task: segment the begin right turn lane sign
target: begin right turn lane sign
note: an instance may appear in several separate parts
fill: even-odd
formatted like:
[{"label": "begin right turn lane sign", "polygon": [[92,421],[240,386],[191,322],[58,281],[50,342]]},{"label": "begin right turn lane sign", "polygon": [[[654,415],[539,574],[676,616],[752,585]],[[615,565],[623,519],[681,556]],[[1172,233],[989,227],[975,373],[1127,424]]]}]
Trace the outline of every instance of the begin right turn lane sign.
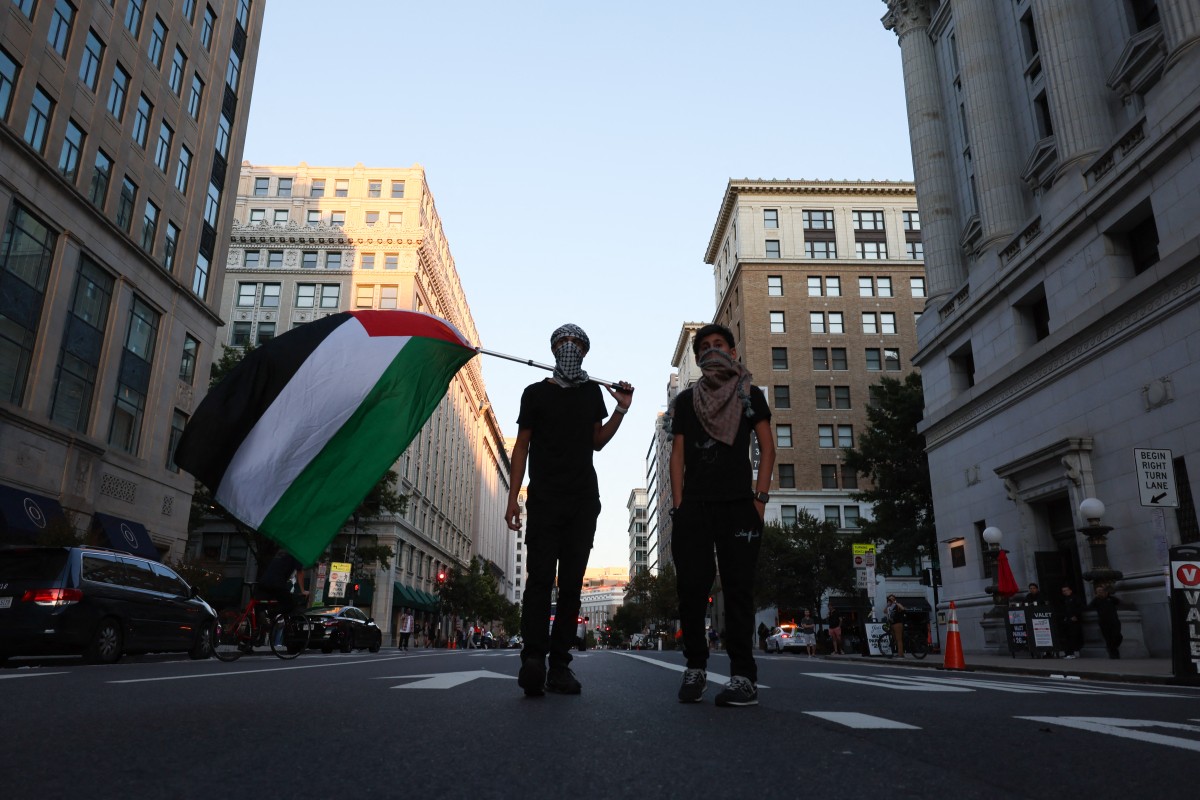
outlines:
[{"label": "begin right turn lane sign", "polygon": [[1144,448],[1135,448],[1134,453],[1141,505],[1147,507],[1179,507],[1171,450]]}]

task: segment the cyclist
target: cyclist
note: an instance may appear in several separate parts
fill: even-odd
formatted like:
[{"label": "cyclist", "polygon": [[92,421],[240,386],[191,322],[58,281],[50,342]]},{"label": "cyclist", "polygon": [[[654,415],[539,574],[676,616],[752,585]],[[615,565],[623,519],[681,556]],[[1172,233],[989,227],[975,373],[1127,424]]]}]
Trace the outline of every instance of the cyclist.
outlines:
[{"label": "cyclist", "polygon": [[299,602],[291,589],[291,581],[294,574],[301,595],[307,598],[310,593],[306,590],[304,568],[300,561],[289,552],[281,548],[267,566],[260,577],[255,592],[255,599],[262,601],[271,601],[277,604],[277,613],[285,615],[295,609]]},{"label": "cyclist", "polygon": [[889,594],[887,598],[887,604],[885,608],[885,617],[890,626],[895,644],[896,650],[900,658],[904,658],[904,631],[903,614],[906,609],[897,599],[895,595]]}]

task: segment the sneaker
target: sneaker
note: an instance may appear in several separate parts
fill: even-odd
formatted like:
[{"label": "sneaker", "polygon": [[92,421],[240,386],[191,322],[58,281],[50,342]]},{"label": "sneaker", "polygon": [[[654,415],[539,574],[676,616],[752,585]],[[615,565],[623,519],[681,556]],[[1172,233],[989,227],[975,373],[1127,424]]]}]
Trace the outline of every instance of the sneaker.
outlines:
[{"label": "sneaker", "polygon": [[522,661],[522,665],[518,677],[518,686],[524,690],[526,696],[543,696],[546,682],[546,671],[544,663],[541,659],[527,658]]},{"label": "sneaker", "polygon": [[732,676],[729,682],[721,692],[714,698],[717,706],[749,706],[758,704],[756,683],[747,678],[740,676]]},{"label": "sneaker", "polygon": [[701,668],[690,668],[685,670],[682,683],[678,693],[678,698],[681,703],[689,703],[700,702],[705,691],[707,682],[706,670]]},{"label": "sneaker", "polygon": [[546,681],[545,690],[561,694],[580,694],[582,686],[569,668],[565,666],[551,666]]}]

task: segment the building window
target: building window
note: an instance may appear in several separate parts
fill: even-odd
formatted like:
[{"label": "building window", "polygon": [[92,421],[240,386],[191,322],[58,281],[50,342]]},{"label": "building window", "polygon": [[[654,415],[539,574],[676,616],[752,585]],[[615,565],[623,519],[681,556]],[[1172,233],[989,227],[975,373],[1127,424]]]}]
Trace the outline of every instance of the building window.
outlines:
[{"label": "building window", "polygon": [[219,216],[220,195],[220,191],[214,183],[210,182],[207,192],[204,215],[204,219],[211,227],[216,228]]},{"label": "building window", "polygon": [[237,307],[253,307],[255,303],[257,291],[257,284],[253,283],[240,283],[238,287],[238,296],[236,302]]},{"label": "building window", "polygon": [[832,210],[824,210],[812,211],[806,210],[802,212],[802,220],[804,229],[809,230],[833,230],[834,225],[833,220],[833,214]]},{"label": "building window", "polygon": [[906,241],[906,249],[907,257],[912,260],[923,260],[923,242],[918,240],[919,241]]},{"label": "building window", "polygon": [[844,371],[848,369],[846,354],[846,348],[831,348],[831,359],[832,369],[836,371]]},{"label": "building window", "polygon": [[815,393],[816,409],[832,409],[832,388],[828,386],[815,386]]},{"label": "building window", "polygon": [[133,36],[135,40],[140,36],[140,27],[144,10],[145,0],[129,0],[125,15],[124,22],[125,27]]},{"label": "building window", "polygon": [[378,222],[380,215],[379,211],[365,211],[365,224],[372,227],[376,225]]},{"label": "building window", "polygon": [[374,286],[357,286],[355,306],[359,308],[371,308],[374,304]]},{"label": "building window", "polygon": [[14,87],[19,69],[17,63],[0,47],[0,122],[7,119],[11,103]]},{"label": "building window", "polygon": [[278,308],[280,303],[280,295],[281,285],[277,283],[263,283],[262,290],[261,306],[264,308]]},{"label": "building window", "polygon": [[828,349],[824,348],[812,348],[813,362],[813,369],[817,371],[829,370],[829,364]]},{"label": "building window", "polygon": [[826,505],[823,510],[824,512],[824,520],[826,523],[830,523],[837,527],[841,528],[841,520],[840,507],[836,506]]},{"label": "building window", "polygon": [[185,334],[185,339],[181,356],[179,372],[179,380],[190,385],[194,383],[195,371],[198,357],[199,341],[189,334]]},{"label": "building window", "polygon": [[380,308],[391,310],[397,308],[398,286],[381,286]]},{"label": "building window", "polygon": [[787,348],[781,347],[771,347],[772,365],[772,370],[788,370]]},{"label": "building window", "polygon": [[321,212],[318,210],[307,210],[306,223],[309,227],[315,227],[321,225]]},{"label": "building window", "polygon": [[854,468],[845,464],[841,464],[841,470],[842,488],[847,489],[858,489],[858,484],[857,473]]},{"label": "building window", "polygon": [[915,211],[902,211],[903,227],[905,231],[921,231],[921,226],[919,212]]},{"label": "building window", "polygon": [[835,297],[841,296],[840,283],[840,278],[836,276],[825,276],[825,290],[826,296]]},{"label": "building window", "polygon": [[287,209],[275,209],[273,213],[274,217],[273,220],[275,225],[286,225],[288,221],[289,213]]},{"label": "building window", "polygon": [[837,478],[837,464],[824,464],[820,466],[821,478],[821,485],[822,489],[838,489]]},{"label": "building window", "polygon": [[348,191],[349,179],[335,179],[335,197],[348,197]]},{"label": "building window", "polygon": [[202,253],[198,253],[195,270],[193,277],[192,291],[200,299],[206,299],[208,280],[208,274],[210,266],[209,258]]},{"label": "building window", "polygon": [[865,350],[866,362],[866,368],[870,371],[878,371],[882,370],[881,350],[877,348],[868,348]]},{"label": "building window", "polygon": [[231,51],[228,60],[226,74],[226,81],[228,88],[236,94],[240,78],[240,58],[236,52]]},{"label": "building window", "polygon": [[818,425],[818,441],[819,447],[828,449],[834,447],[834,425]]},{"label": "building window", "polygon": [[776,259],[780,258],[780,244],[779,240],[766,240],[765,244],[766,252],[766,258],[771,259]]},{"label": "building window", "polygon": [[275,337],[276,325],[274,322],[260,322],[257,324],[256,339],[256,346],[261,346]]},{"label": "building window", "polygon": [[401,226],[403,223],[403,212],[388,212],[388,225],[393,226]]},{"label": "building window", "polygon": [[820,334],[826,332],[826,324],[824,312],[810,312],[810,333]]},{"label": "building window", "polygon": [[850,386],[834,386],[834,407],[840,409],[851,409],[850,392]]},{"label": "building window", "polygon": [[143,95],[140,94],[132,132],[132,139],[140,147],[145,148],[147,138],[150,119],[153,110],[153,106],[148,99]]},{"label": "building window", "polygon": [[198,120],[199,118],[204,89],[204,82],[198,73],[194,73],[188,104],[188,114],[194,120]]},{"label": "building window", "polygon": [[874,241],[858,241],[855,243],[856,257],[860,259],[875,260],[887,259],[887,249],[886,242]]},{"label": "building window", "polygon": [[767,280],[768,296],[783,296],[783,289],[782,276],[768,276]]},{"label": "building window", "polygon": [[159,212],[159,208],[151,201],[147,200],[144,212],[144,216],[142,234],[142,249],[151,254],[153,253],[156,236]]},{"label": "building window", "polygon": [[164,249],[162,263],[165,270],[169,273],[173,271],[178,243],[180,231],[179,227],[172,222],[168,221],[164,239]]},{"label": "building window", "polygon": [[832,240],[805,240],[805,254],[806,258],[815,259],[833,259],[837,258],[836,247],[836,242]]},{"label": "building window", "polygon": [[795,468],[794,464],[778,464],[777,469],[778,483],[780,488],[795,488]]},{"label": "building window", "polygon": [[893,297],[891,277],[877,277],[876,282],[877,291],[879,297]]},{"label": "building window", "polygon": [[201,29],[201,42],[206,51],[211,51],[211,47],[216,20],[216,14],[210,6],[206,6],[205,15]]},{"label": "building window", "polygon": [[57,366],[50,416],[54,422],[76,431],[86,432],[91,410],[111,301],[114,279],[86,256],[81,256],[73,295]]},{"label": "building window", "polygon": [[75,8],[66,0],[57,0],[51,19],[47,40],[51,47],[57,52],[59,56],[65,58],[70,37],[71,28],[74,20]]},{"label": "building window", "polygon": [[915,298],[925,297],[926,295],[925,277],[910,277],[909,279],[911,294]]},{"label": "building window", "polygon": [[157,69],[161,68],[167,30],[161,19],[156,16],[152,28],[152,32],[149,43],[147,52],[151,61]]},{"label": "building window", "polygon": [[838,442],[838,446],[842,448],[849,448],[854,446],[852,425],[837,425]]},{"label": "building window", "polygon": [[291,197],[293,180],[292,178],[279,178],[277,181],[277,186],[276,197]]},{"label": "building window", "polygon": [[365,270],[373,270],[375,266],[375,253],[364,253],[360,255],[360,269]]},{"label": "building window", "polygon": [[128,234],[131,230],[132,222],[138,187],[127,175],[123,181],[115,219],[118,226]]},{"label": "building window", "polygon": [[103,151],[98,149],[96,156],[93,175],[89,190],[89,199],[96,207],[102,210],[106,202],[108,188],[111,182],[111,177],[113,162]]},{"label": "building window", "polygon": [[24,136],[25,142],[40,154],[44,153],[48,130],[55,103],[40,85],[35,88]]},{"label": "building window", "polygon": [[186,194],[189,181],[190,171],[191,153],[186,146],[181,145],[177,165],[177,173],[175,179],[175,188],[182,194]]},{"label": "building window", "polygon": [[173,131],[164,119],[160,125],[160,133],[157,141],[154,159],[156,165],[164,175],[167,173],[172,140],[173,140]]},{"label": "building window", "polygon": [[856,529],[860,527],[860,519],[858,506],[847,506],[843,508],[844,522],[844,527],[848,529]]},{"label": "building window", "polygon": [[381,193],[382,181],[378,180],[368,180],[368,197],[373,198],[381,198]]},{"label": "building window", "polygon": [[252,330],[252,323],[247,321],[236,321],[232,324],[230,345],[233,347],[246,347],[250,342]]},{"label": "building window", "polygon": [[385,270],[394,270],[398,269],[398,253],[385,253]]},{"label": "building window", "polygon": [[768,229],[776,229],[779,227],[778,222],[778,209],[764,209],[764,227]]},{"label": "building window", "polygon": [[855,230],[869,231],[880,231],[884,230],[883,211],[852,211],[852,218],[853,226]]},{"label": "building window", "polygon": [[777,424],[776,429],[776,442],[779,447],[792,447],[792,426],[789,424]]},{"label": "building window", "polygon": [[859,277],[858,280],[860,297],[872,297],[875,295],[874,280],[870,277]]},{"label": "building window", "polygon": [[405,185],[404,181],[395,181],[394,179],[391,183],[391,197],[394,199],[404,199],[404,189]]},{"label": "building window", "polygon": [[334,227],[343,227],[345,223],[345,211],[332,211],[330,217],[330,225]]},{"label": "building window", "polygon": [[780,311],[769,311],[770,327],[770,332],[774,334],[781,334],[786,333],[785,316],[784,312]]},{"label": "building window", "polygon": [[862,324],[862,332],[865,334],[878,334],[878,322],[877,315],[872,312],[864,312],[861,314]]},{"label": "building window", "polygon": [[167,469],[178,474],[179,468],[175,462],[175,450],[186,426],[188,419],[187,415],[176,409],[173,412],[172,419],[172,423],[168,445],[166,465]]},{"label": "building window", "polygon": [[261,255],[261,251],[255,250],[247,250],[244,254],[243,266],[248,269],[257,269],[260,265]]},{"label": "building window", "polygon": [[73,184],[78,174],[80,158],[85,138],[84,132],[73,120],[69,120],[66,129],[58,167],[61,174]]},{"label": "building window", "polygon": [[780,508],[780,520],[782,525],[787,526],[794,526],[797,522],[797,506],[793,505],[782,505]]},{"label": "building window", "polygon": [[307,269],[314,269],[317,267],[318,259],[318,254],[314,251],[304,251],[302,254],[302,268]]},{"label": "building window", "polygon": [[141,430],[153,361],[159,316],[150,306],[135,295],[133,301],[119,370],[116,396],[111,419],[108,441],[110,445],[130,453],[136,452]]},{"label": "building window", "polygon": [[218,115],[217,130],[217,134],[215,142],[215,148],[222,158],[228,158],[228,150],[231,138],[231,121],[222,113]]},{"label": "building window", "polygon": [[269,177],[256,177],[254,180],[254,185],[253,194],[257,197],[264,197],[269,195]]},{"label": "building window", "polygon": [[807,280],[807,286],[808,296],[813,297],[818,297],[822,296],[823,286],[822,278],[819,276],[809,276]]},{"label": "building window", "polygon": [[17,9],[29,20],[32,21],[34,13],[36,9],[36,4],[37,0],[12,0]]},{"label": "building window", "polygon": [[834,334],[840,334],[844,333],[844,317],[842,312],[829,312],[828,317],[828,321],[829,333]]},{"label": "building window", "polygon": [[777,409],[786,409],[790,408],[790,387],[787,385],[775,385],[773,388],[773,395],[774,407]]},{"label": "building window", "polygon": [[281,269],[283,266],[283,251],[271,250],[273,251],[268,251],[268,268],[273,269]]},{"label": "building window", "polygon": [[265,220],[266,209],[250,209],[249,224],[253,226],[261,226]]},{"label": "building window", "polygon": [[321,286],[321,292],[320,307],[326,309],[338,307],[340,298],[340,286],[335,284],[327,284]]},{"label": "building window", "polygon": [[315,198],[322,198],[325,194],[326,181],[323,179],[312,179],[310,186],[310,197]]},{"label": "building window", "polygon": [[340,269],[342,266],[342,252],[330,251],[326,253],[325,269]]},{"label": "building window", "polygon": [[0,327],[0,397],[16,404],[21,403],[30,365],[57,236],[44,224],[14,201],[11,205],[0,250],[0,281],[7,286],[6,295],[20,287],[20,298],[20,313],[13,314],[7,304],[4,311],[4,325]]},{"label": "building window", "polygon": [[130,79],[129,75],[118,63],[114,70],[107,106],[109,112],[117,121],[122,121]]},{"label": "building window", "polygon": [[896,315],[892,312],[881,312],[879,316],[880,324],[880,332],[885,335],[894,335],[897,333],[896,324]]},{"label": "building window", "polygon": [[296,308],[311,308],[315,307],[315,298],[316,288],[315,284],[297,284],[296,304]]},{"label": "building window", "polygon": [[89,30],[80,66],[79,75],[80,80],[93,92],[97,89],[99,72],[105,47],[104,43],[93,30]]},{"label": "building window", "polygon": [[885,371],[899,371],[901,367],[900,350],[886,348],[883,350],[884,364]]},{"label": "building window", "polygon": [[181,12],[182,14],[189,24],[194,24],[195,18],[196,0],[183,0]]},{"label": "building window", "polygon": [[248,28],[249,24],[248,22],[250,5],[250,0],[238,0],[236,15],[238,22],[242,25],[243,29]]}]

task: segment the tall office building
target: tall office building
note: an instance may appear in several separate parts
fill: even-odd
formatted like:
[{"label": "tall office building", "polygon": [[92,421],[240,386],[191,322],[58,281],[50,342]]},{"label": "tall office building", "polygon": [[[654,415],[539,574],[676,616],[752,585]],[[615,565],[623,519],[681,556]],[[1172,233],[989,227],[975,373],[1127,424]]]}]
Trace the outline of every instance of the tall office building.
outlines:
[{"label": "tall office building", "polygon": [[0,213],[4,226],[0,255],[0,493],[5,527],[1,541],[24,541],[64,521],[115,547],[177,557],[183,552],[194,480],[173,464],[173,448],[203,389],[220,320],[215,288],[221,284],[233,204],[230,200],[243,147],[263,14],[263,0],[209,4],[195,0],[122,0],[106,2],[16,0],[0,7]]},{"label": "tall office building", "polygon": [[[222,343],[231,347],[261,344],[286,331],[328,315],[355,309],[401,309],[428,313],[450,321],[470,342],[480,341],[423,168],[346,167],[262,166],[242,164],[221,306],[222,318],[229,320]],[[356,597],[389,632],[390,621],[403,605],[430,613],[439,570],[463,566],[477,555],[498,578],[503,595],[514,597],[518,584],[517,555],[504,519],[509,487],[509,457],[505,441],[487,395],[478,358],[461,368],[434,414],[396,464],[399,491],[409,497],[405,515],[369,521],[359,530],[397,553],[388,570],[374,571],[372,595]],[[213,529],[206,549],[218,555],[229,536]]]},{"label": "tall office building", "polygon": [[646,488],[634,488],[630,493],[627,503],[627,510],[629,517],[628,530],[629,576],[648,573],[650,568],[648,542],[648,497]]},{"label": "tall office building", "polygon": [[[1169,614],[1163,584],[1168,546],[1200,539],[1193,497],[1199,473],[1200,422],[1195,399],[1200,377],[1200,193],[1200,3],[1195,0],[947,0],[888,0],[883,24],[897,34],[903,67],[917,191],[924,229],[929,285],[928,312],[920,319],[917,363],[924,376],[927,438],[946,598],[956,600],[965,648],[1004,647],[1003,617],[991,615],[992,555],[982,531],[995,528],[1019,582],[1037,581],[1053,597],[1064,583],[1091,600],[1094,579],[1108,581],[1119,571],[1126,656],[1169,653]],[[1143,481],[1134,449],[1154,450],[1157,476]],[[1107,509],[1094,526],[1079,506],[1087,498],[1099,499]],[[1103,654],[1089,616],[1088,651]],[[1092,548],[1101,526],[1112,526],[1104,547]]]},{"label": "tall office building", "polygon": [[[852,531],[868,511],[849,496],[859,488],[859,477],[843,463],[841,448],[855,446],[866,425],[872,385],[884,376],[901,379],[913,369],[917,322],[926,301],[921,224],[912,183],[877,181],[730,180],[704,257],[714,270],[717,322],[733,331],[739,356],[765,394],[772,413],[777,452],[767,514],[787,525],[802,511]],[[691,356],[691,344],[681,336],[675,359],[682,366]]]}]

